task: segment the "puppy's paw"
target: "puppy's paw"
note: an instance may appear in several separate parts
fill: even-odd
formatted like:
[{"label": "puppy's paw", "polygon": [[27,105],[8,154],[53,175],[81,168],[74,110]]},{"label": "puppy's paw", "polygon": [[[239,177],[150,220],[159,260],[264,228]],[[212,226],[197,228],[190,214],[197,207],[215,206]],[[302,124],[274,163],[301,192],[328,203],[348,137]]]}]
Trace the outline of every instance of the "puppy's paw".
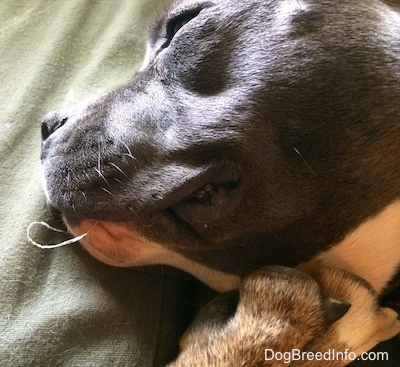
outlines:
[{"label": "puppy's paw", "polygon": [[[340,302],[321,294],[321,289],[312,277],[298,270],[275,266],[261,269],[251,274],[244,279],[238,292],[233,291],[220,295],[200,312],[181,342],[181,355],[168,367],[188,367],[193,366],[216,367],[232,367],[236,366],[251,367],[280,367],[292,365],[291,352],[302,351],[309,343],[327,332],[329,326],[343,316],[349,309],[350,305],[346,302]],[[318,360],[313,366],[319,366]]]}]

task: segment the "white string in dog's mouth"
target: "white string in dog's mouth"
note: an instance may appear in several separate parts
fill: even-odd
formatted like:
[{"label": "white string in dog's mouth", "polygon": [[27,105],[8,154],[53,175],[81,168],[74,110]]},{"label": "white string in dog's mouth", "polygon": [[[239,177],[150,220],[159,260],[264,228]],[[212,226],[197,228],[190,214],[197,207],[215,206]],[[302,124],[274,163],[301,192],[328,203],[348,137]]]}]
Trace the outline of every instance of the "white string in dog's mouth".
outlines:
[{"label": "white string in dog's mouth", "polygon": [[31,230],[33,226],[40,225],[45,227],[55,232],[68,234],[69,233],[65,231],[51,226],[48,223],[44,222],[31,222],[27,229],[27,237],[30,243],[31,243],[37,247],[43,249],[51,249],[58,248],[60,247],[69,245],[77,242],[84,238],[88,233],[87,232],[81,235],[62,242],[57,244],[41,244],[33,240],[30,234]]}]

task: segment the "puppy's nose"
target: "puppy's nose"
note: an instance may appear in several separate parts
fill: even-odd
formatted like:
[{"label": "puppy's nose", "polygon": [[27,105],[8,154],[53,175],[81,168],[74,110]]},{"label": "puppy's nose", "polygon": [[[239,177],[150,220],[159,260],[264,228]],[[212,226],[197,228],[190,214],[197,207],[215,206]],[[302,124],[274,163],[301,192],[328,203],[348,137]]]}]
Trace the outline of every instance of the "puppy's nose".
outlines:
[{"label": "puppy's nose", "polygon": [[42,139],[43,140],[45,140],[58,129],[62,126],[68,121],[68,117],[64,114],[58,111],[54,111],[45,115],[42,121],[41,129]]}]

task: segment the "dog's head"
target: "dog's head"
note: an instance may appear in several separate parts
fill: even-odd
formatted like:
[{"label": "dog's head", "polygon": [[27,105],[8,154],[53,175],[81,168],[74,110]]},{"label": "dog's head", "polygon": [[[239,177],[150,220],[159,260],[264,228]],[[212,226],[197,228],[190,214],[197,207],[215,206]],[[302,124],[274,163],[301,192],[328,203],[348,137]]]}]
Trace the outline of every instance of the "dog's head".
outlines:
[{"label": "dog's head", "polygon": [[[200,311],[182,339],[181,346],[181,353],[176,361],[168,367],[200,365],[210,367],[237,366],[283,366],[282,354],[287,355],[295,350],[310,351],[314,341],[327,337],[331,325],[345,315],[351,306],[346,302],[326,298],[316,281],[311,277],[297,270],[276,266],[269,266],[261,269],[247,276],[241,285],[240,289],[221,294]],[[290,360],[286,360],[285,364],[290,365]],[[336,346],[341,346],[337,341]]]},{"label": "dog's head", "polygon": [[175,2],[152,27],[146,60],[142,68],[129,83],[79,108],[47,115],[43,123],[42,161],[47,195],[51,204],[62,212],[73,234],[89,233],[82,242],[89,251],[101,260],[117,265],[128,265],[163,262],[201,273],[207,267],[234,274],[245,274],[263,265],[274,263],[295,265],[335,242],[362,221],[398,196],[400,185],[399,155],[400,131],[400,21],[398,13],[383,1],[275,0],[181,0]]}]

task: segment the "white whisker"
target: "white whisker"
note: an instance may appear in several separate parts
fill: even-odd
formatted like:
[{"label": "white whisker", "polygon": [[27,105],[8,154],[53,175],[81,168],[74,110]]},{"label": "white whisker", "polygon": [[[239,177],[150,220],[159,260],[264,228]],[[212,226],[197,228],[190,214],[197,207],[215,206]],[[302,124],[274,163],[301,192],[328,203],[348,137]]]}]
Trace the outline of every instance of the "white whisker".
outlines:
[{"label": "white whisker", "polygon": [[97,161],[98,165],[98,171],[101,172],[101,143],[99,140],[98,145],[98,163]]},{"label": "white whisker", "polygon": [[114,163],[110,163],[110,165],[112,165],[114,167],[122,174],[126,177],[127,177],[127,176],[120,167],[119,167],[115,164]]},{"label": "white whisker", "polygon": [[101,187],[101,189],[112,196],[115,196],[112,192],[103,187]]},{"label": "white whisker", "polygon": [[93,169],[98,173],[98,174],[105,182],[110,188],[111,186],[103,174],[96,168]]},{"label": "white whisker", "polygon": [[294,147],[292,147],[294,151],[298,154],[305,164],[309,170],[313,175],[318,176],[317,174],[311,167],[307,162],[303,156],[297,148],[293,146]]},{"label": "white whisker", "polygon": [[85,200],[85,203],[87,203],[87,197],[85,193],[86,192],[80,191]]},{"label": "white whisker", "polygon": [[122,153],[125,155],[131,158],[136,161],[138,160],[133,156],[131,151],[129,147],[126,143],[121,140],[120,140],[123,145],[124,145],[128,152],[129,153]]}]

